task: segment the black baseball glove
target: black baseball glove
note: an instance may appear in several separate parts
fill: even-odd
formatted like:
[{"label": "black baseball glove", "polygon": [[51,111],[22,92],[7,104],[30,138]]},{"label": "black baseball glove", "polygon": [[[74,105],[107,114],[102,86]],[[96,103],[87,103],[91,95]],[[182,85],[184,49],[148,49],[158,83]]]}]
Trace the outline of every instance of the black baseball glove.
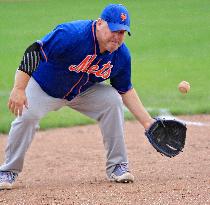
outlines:
[{"label": "black baseball glove", "polygon": [[186,125],[179,121],[171,119],[156,119],[156,120],[150,127],[150,128],[145,131],[145,135],[146,135],[149,141],[155,149],[163,155],[167,156],[168,157],[173,157],[179,154],[182,150],[184,148],[186,136],[186,129],[187,131]]}]

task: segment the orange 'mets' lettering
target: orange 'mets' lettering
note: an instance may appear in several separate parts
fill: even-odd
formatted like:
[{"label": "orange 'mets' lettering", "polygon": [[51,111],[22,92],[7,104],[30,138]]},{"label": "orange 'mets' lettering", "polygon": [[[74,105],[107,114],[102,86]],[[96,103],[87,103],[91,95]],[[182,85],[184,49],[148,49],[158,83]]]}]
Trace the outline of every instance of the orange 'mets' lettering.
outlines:
[{"label": "orange 'mets' lettering", "polygon": [[95,75],[98,77],[101,77],[105,79],[110,76],[111,68],[113,67],[110,63],[112,62],[109,61],[108,63],[104,64],[103,65],[102,69],[98,70]]},{"label": "orange 'mets' lettering", "polygon": [[103,64],[103,66],[100,70],[98,64],[90,66],[95,59],[96,59],[97,55],[87,55],[85,59],[78,65],[72,65],[67,68],[71,71],[77,72],[77,73],[81,72],[85,72],[89,74],[93,74],[97,77],[102,77],[100,78],[106,79],[110,76],[113,65],[111,65],[111,61],[106,62],[108,63]]},{"label": "orange 'mets' lettering", "polygon": [[86,72],[87,68],[89,67],[96,57],[96,55],[88,55],[80,64],[76,66],[77,65],[73,65],[69,66],[69,70],[72,71],[74,71],[78,73],[81,71],[84,72]]}]

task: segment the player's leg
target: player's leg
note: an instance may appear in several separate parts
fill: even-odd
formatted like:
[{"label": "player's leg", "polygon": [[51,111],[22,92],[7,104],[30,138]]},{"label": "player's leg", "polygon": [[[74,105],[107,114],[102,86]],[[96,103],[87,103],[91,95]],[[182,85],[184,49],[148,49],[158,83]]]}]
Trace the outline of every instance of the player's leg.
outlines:
[{"label": "player's leg", "polygon": [[7,144],[5,152],[5,159],[4,163],[0,168],[1,173],[0,174],[0,186],[1,184],[1,178],[2,180],[6,177],[8,173],[12,172],[17,174],[22,171],[24,160],[25,154],[28,148],[31,143],[36,130],[37,124],[38,126],[39,121],[44,115],[53,110],[56,110],[63,106],[66,103],[64,101],[59,99],[50,97],[44,92],[33,78],[31,78],[26,89],[26,94],[28,102],[28,109],[24,108],[23,114],[15,119],[12,123],[8,138]]},{"label": "player's leg", "polygon": [[[98,121],[103,136],[103,140],[104,144],[107,154],[107,162],[106,164],[108,177],[110,177],[115,169],[116,169],[116,165],[120,165],[117,168],[121,169],[128,170],[128,162],[125,144],[124,139],[124,119],[123,104],[122,99],[118,92],[114,88],[109,85],[104,84],[100,83],[95,85],[75,98],[75,99],[69,102],[69,106],[74,109]],[[133,181],[133,176],[127,180],[129,181]]]}]

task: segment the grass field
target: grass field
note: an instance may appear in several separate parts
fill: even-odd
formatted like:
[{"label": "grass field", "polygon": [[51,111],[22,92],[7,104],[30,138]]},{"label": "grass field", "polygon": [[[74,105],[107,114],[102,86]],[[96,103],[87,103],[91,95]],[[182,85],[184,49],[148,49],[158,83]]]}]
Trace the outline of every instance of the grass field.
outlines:
[{"label": "grass field", "polygon": [[[210,71],[210,28],[209,24],[210,20],[210,0],[181,0],[177,1],[173,0],[150,0],[114,1],[105,1],[81,0],[77,2],[70,0],[52,0],[16,1],[10,0],[4,1],[0,0],[0,23],[1,27],[0,32],[0,46],[1,44],[0,56],[0,133],[7,133],[10,126],[10,123],[14,117],[10,114],[7,108],[7,101],[13,84],[14,74],[24,51],[27,46],[34,41],[41,38],[59,23],[65,22],[78,19],[97,19],[101,12],[103,7],[109,3],[124,3],[130,11],[132,36],[126,39],[126,43],[129,47],[132,54],[132,63],[133,67],[132,76],[134,86],[138,92],[145,106],[154,115],[158,114],[158,109],[167,109],[174,114],[183,114],[210,113],[210,85],[209,81]],[[44,128],[62,126],[71,126],[77,124],[85,124],[93,121],[71,110],[64,108],[58,112],[50,114],[41,121],[41,127]],[[177,89],[177,84],[182,80],[188,80],[191,84],[191,91],[185,96],[179,93]],[[125,115],[130,119],[130,114]]]}]

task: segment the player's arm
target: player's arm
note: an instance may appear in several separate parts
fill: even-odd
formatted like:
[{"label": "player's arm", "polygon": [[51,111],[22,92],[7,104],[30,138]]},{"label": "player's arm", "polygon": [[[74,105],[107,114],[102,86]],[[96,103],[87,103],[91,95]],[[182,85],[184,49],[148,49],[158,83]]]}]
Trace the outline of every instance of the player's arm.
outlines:
[{"label": "player's arm", "polygon": [[143,126],[145,129],[149,128],[151,124],[155,121],[146,110],[143,105],[134,88],[131,89],[126,92],[127,93],[121,94],[123,102],[125,105],[135,117]]},{"label": "player's arm", "polygon": [[24,72],[30,76],[31,76],[34,71],[35,71],[38,66],[41,59],[40,46],[37,42],[35,42],[27,48],[24,54],[20,64],[18,70],[20,70]]},{"label": "player's arm", "polygon": [[28,107],[27,100],[25,92],[25,89],[27,85],[30,78],[30,76],[24,72],[19,70],[16,72],[14,85],[12,90],[10,94],[10,96],[8,102],[8,107],[11,112],[17,116],[20,115],[21,117],[23,108],[24,105],[27,109]]},{"label": "player's arm", "polygon": [[15,80],[13,88],[10,94],[10,96],[8,102],[8,106],[10,111],[17,116],[20,115],[21,117],[23,109],[24,105],[27,109],[28,105],[27,100],[25,92],[26,87],[31,76],[38,66],[41,58],[40,49],[40,47],[38,43],[34,43],[28,47],[25,52],[22,59],[15,76]]}]

